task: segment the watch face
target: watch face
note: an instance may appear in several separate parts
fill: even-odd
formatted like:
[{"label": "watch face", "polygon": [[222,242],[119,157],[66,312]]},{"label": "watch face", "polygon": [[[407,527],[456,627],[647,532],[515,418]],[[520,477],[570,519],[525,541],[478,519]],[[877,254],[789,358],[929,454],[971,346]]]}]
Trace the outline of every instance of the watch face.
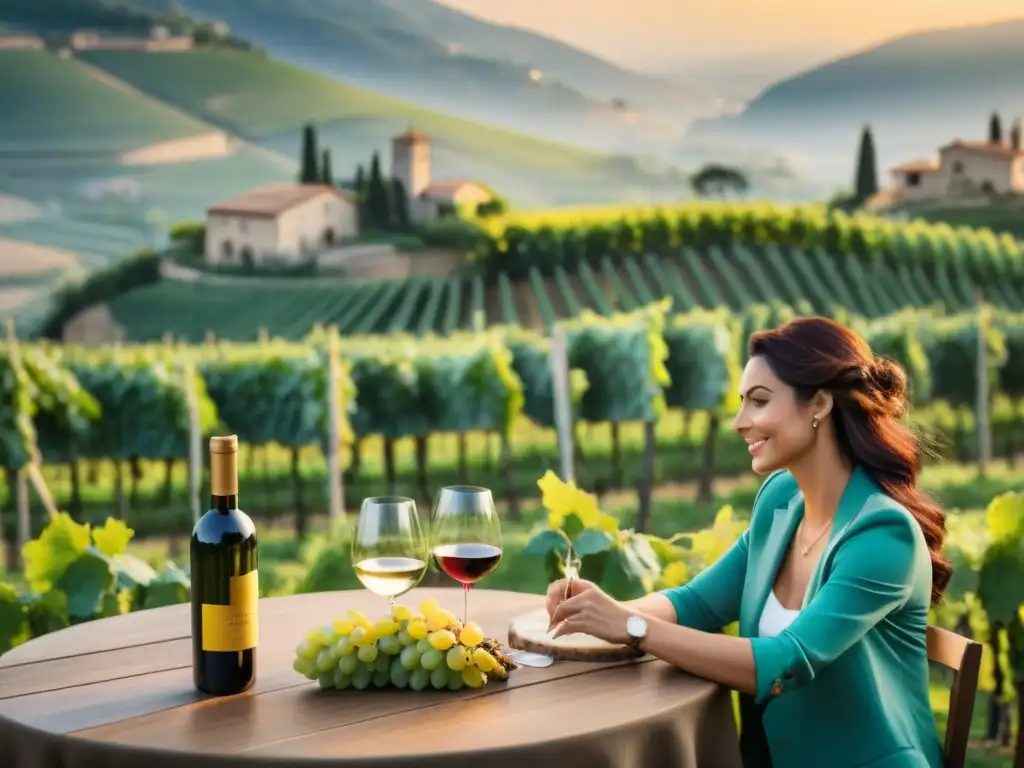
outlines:
[{"label": "watch face", "polygon": [[632,637],[637,638],[642,638],[646,636],[647,630],[647,621],[642,617],[634,614],[627,619],[626,629],[628,634]]}]

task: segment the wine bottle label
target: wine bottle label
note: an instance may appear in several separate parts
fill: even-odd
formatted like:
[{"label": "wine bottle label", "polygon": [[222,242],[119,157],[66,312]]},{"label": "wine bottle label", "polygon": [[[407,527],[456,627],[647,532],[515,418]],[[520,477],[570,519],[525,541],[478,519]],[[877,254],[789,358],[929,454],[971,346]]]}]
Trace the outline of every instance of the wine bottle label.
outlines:
[{"label": "wine bottle label", "polygon": [[234,652],[256,648],[258,644],[258,571],[254,570],[244,575],[229,578],[230,605],[202,604],[202,647],[203,651],[222,652]]}]

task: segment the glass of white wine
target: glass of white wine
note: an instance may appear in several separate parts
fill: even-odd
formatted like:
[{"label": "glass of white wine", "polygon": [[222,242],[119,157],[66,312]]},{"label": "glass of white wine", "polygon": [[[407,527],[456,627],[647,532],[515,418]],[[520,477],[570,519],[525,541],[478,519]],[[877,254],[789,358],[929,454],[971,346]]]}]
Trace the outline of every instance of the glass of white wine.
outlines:
[{"label": "glass of white wine", "polygon": [[416,505],[413,499],[398,495],[364,498],[352,543],[352,563],[358,578],[370,592],[389,599],[389,615],[393,615],[394,599],[415,587],[421,580],[427,569],[428,543],[420,525]]}]

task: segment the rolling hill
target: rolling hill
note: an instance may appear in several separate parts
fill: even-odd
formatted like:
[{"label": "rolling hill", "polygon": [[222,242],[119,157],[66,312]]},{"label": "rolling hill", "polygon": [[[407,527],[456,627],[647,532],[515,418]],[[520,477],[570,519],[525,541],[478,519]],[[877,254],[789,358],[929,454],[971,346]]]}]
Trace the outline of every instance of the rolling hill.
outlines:
[{"label": "rolling hill", "polygon": [[782,151],[808,174],[846,184],[851,184],[858,134],[865,123],[872,125],[882,173],[891,165],[933,153],[952,138],[973,139],[985,137],[990,111],[1001,110],[1006,121],[1024,112],[1024,81],[1019,74],[1024,66],[1024,21],[1010,21],[998,24],[942,30],[906,36],[810,70],[769,87],[749,103],[740,115],[697,121],[686,138],[689,144],[748,145],[755,141],[767,151]]},{"label": "rolling hill", "polygon": [[347,177],[377,149],[387,168],[390,158],[390,139],[412,123],[433,139],[435,173],[440,177],[475,178],[489,184],[519,204],[542,206],[583,199],[617,200],[625,197],[677,195],[686,185],[685,177],[669,168],[646,170],[633,160],[603,155],[452,117],[329,78],[324,75],[254,53],[228,50],[214,50],[185,53],[149,53],[102,51],[81,53],[82,60],[150,95],[229,132],[272,149],[285,156],[297,158],[302,124],[317,122],[322,146],[331,146],[336,174]]},{"label": "rolling hill", "polygon": [[163,23],[173,30],[188,31],[200,20],[224,20],[234,34],[261,47],[274,56],[309,69],[447,113],[601,151],[634,153],[641,144],[649,154],[669,159],[691,117],[714,113],[714,99],[677,84],[622,69],[569,45],[532,33],[491,24],[427,0],[400,3],[389,0],[298,0],[286,3],[258,0],[52,0],[43,7],[31,0],[6,0],[0,7],[0,22],[42,33],[62,33],[83,28],[139,35],[140,19]]}]

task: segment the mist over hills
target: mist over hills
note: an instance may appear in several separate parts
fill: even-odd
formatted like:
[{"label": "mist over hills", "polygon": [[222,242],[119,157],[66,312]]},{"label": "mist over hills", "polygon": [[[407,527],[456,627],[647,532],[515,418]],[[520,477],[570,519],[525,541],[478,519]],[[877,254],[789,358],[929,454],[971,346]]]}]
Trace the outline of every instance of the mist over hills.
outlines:
[{"label": "mist over hills", "polygon": [[751,101],[740,114],[696,121],[685,140],[689,146],[706,146],[709,142],[726,146],[748,146],[755,142],[764,152],[781,152],[803,172],[820,179],[848,184],[852,178],[854,154],[858,135],[864,124],[870,124],[874,132],[881,170],[903,161],[930,154],[953,138],[983,139],[991,111],[1000,111],[1006,123],[1024,111],[1024,19],[995,24],[925,32],[903,37],[821,65],[775,83]]}]

